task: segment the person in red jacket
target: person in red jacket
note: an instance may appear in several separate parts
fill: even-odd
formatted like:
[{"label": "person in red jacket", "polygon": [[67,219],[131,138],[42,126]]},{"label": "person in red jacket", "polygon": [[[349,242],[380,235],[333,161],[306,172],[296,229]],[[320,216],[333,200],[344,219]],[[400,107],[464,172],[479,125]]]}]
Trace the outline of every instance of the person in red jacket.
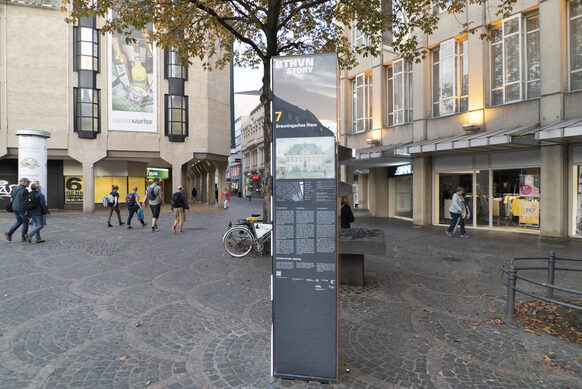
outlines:
[{"label": "person in red jacket", "polygon": [[230,195],[227,189],[225,188],[221,196],[221,200],[224,200],[224,208],[225,210],[228,209],[228,203],[230,199]]}]

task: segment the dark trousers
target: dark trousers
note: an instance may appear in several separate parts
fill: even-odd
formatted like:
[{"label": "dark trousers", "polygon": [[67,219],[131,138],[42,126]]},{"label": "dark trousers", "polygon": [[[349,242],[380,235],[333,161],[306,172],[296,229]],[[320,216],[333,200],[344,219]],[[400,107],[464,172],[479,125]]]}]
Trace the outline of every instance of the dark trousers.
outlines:
[{"label": "dark trousers", "polygon": [[118,207],[111,206],[110,205],[109,210],[108,224],[110,224],[113,212],[115,211],[116,212],[119,223],[119,224],[123,223],[121,221],[120,212]]},{"label": "dark trousers", "polygon": [[457,222],[459,223],[461,235],[465,235],[466,232],[465,227],[464,219],[463,214],[450,212],[452,219],[451,223],[447,231],[451,233],[453,232]]},{"label": "dark trousers", "polygon": [[[126,224],[128,225],[126,226],[130,226],[131,222],[132,219],[134,214],[137,213],[137,209],[133,210],[135,209],[128,207],[128,212],[129,212]],[[143,225],[145,224],[143,220],[140,220],[141,224]]]},{"label": "dark trousers", "polygon": [[28,223],[28,218],[25,214],[25,211],[13,211],[13,213],[16,219],[16,221],[10,228],[8,232],[11,236],[22,224],[21,235],[24,240],[25,235],[28,233],[29,224]]}]

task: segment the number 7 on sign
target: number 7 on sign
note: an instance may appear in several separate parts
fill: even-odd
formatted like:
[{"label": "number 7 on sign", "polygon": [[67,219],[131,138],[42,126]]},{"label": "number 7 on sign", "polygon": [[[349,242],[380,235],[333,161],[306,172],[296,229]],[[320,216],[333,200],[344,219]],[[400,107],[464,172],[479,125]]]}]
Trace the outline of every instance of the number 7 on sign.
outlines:
[{"label": "number 7 on sign", "polygon": [[282,113],[282,111],[276,111],[275,113],[276,117],[275,121],[278,122],[280,120]]}]

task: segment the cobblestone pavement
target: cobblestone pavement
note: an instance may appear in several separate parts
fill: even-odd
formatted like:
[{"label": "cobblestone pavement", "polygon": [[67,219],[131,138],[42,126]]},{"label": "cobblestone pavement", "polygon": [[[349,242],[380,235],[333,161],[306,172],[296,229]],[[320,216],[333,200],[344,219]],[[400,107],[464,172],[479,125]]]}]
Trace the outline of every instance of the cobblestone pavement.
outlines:
[{"label": "cobblestone pavement", "polygon": [[[341,359],[339,384],[334,385],[278,380],[270,377],[270,258],[254,256],[239,260],[226,255],[219,242],[228,222],[260,210],[261,202],[234,198],[228,211],[198,205],[188,216],[183,235],[170,232],[171,215],[165,210],[160,218],[160,232],[152,233],[149,228],[106,227],[107,216],[102,209],[92,216],[70,211],[54,212],[43,232],[44,244],[21,243],[16,233],[13,242],[0,242],[0,388],[332,388],[582,388],[582,347],[552,337],[527,333],[520,328],[497,324],[503,313],[505,289],[499,282],[500,267],[514,256],[543,255],[549,249],[556,249],[559,256],[577,256],[582,245],[578,240],[541,240],[535,235],[477,231],[471,240],[445,238],[442,227],[415,228],[405,221],[368,219],[356,212],[356,227],[384,228],[387,240],[387,255],[366,258],[367,287],[341,289]],[[569,370],[552,369],[543,362],[548,352],[555,352],[553,361],[570,363]],[[11,214],[0,214],[0,231],[6,231],[12,222]]]}]

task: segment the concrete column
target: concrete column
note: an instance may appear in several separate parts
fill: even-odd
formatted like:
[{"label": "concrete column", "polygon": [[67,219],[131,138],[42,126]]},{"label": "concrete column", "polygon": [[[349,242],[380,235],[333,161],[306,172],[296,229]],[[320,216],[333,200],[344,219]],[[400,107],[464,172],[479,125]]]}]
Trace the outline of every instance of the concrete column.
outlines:
[{"label": "concrete column", "polygon": [[541,80],[540,119],[540,125],[544,126],[550,124],[563,120],[563,91],[567,90],[567,72],[568,66],[567,62],[566,33],[566,28],[562,28],[566,20],[566,10],[567,2],[547,1],[539,2],[540,50]]},{"label": "concrete column", "polygon": [[372,129],[379,129],[383,128],[384,119],[385,95],[385,89],[383,86],[384,82],[383,65],[372,68],[372,81],[373,85],[372,92]]},{"label": "concrete column", "polygon": [[92,213],[95,209],[95,201],[94,194],[95,190],[94,165],[93,163],[82,163],[83,175],[83,212],[88,213]]},{"label": "concrete column", "polygon": [[358,197],[359,201],[359,208],[362,209],[366,209],[369,207],[368,198],[368,175],[366,174],[359,174],[358,179],[358,189],[359,193]]},{"label": "concrete column", "polygon": [[221,196],[222,192],[226,186],[226,166],[220,166],[217,168],[218,174],[218,180],[217,184],[218,188],[218,206],[221,208],[225,207],[224,206],[224,200],[221,199]]},{"label": "concrete column", "polygon": [[413,167],[413,224],[420,225],[431,225],[432,223],[433,186],[432,157],[421,157],[412,159]]},{"label": "concrete column", "polygon": [[541,147],[541,173],[540,228],[542,236],[563,238],[567,236],[567,212],[568,208],[567,203],[568,186],[567,163],[567,145],[557,145]]},{"label": "concrete column", "polygon": [[201,183],[200,187],[199,192],[198,191],[200,197],[201,203],[206,204],[208,203],[208,175],[209,177],[207,170],[202,173],[201,179]]},{"label": "concrete column", "polygon": [[171,192],[173,193],[177,191],[178,186],[183,185],[182,166],[183,165],[179,163],[175,163],[173,164],[172,165],[172,187]]},{"label": "concrete column", "polygon": [[369,192],[369,203],[370,215],[373,217],[389,217],[388,208],[388,168],[374,168],[370,169],[369,180],[370,188],[375,188]]}]

